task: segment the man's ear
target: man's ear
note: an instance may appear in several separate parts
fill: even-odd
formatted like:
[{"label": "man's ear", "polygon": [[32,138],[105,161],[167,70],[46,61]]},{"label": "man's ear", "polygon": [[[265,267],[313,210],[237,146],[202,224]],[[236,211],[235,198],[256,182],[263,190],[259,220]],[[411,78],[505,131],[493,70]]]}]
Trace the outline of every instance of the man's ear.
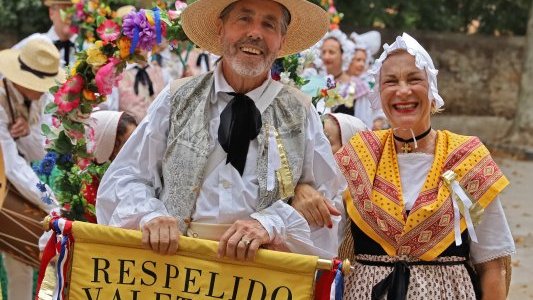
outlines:
[{"label": "man's ear", "polygon": [[281,41],[279,51],[281,51],[281,49],[285,46],[286,38],[286,34],[282,36],[282,40]]},{"label": "man's ear", "polygon": [[223,23],[222,19],[218,18],[216,22],[217,30],[217,32],[219,40],[221,39],[223,31]]}]

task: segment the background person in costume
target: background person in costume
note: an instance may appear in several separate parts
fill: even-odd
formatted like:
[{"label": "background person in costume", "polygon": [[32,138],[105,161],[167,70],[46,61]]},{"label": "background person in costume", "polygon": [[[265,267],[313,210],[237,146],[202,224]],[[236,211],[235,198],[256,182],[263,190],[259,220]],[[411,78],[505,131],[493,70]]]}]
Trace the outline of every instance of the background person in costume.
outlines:
[{"label": "background person in costume", "polygon": [[70,27],[70,23],[62,18],[61,14],[61,10],[65,10],[73,5],[72,1],[68,0],[45,0],[44,5],[48,7],[49,15],[52,25],[48,32],[44,33],[35,33],[27,37],[15,45],[13,48],[18,49],[22,47],[30,40],[36,38],[40,38],[51,41],[56,46],[60,53],[61,61],[61,65],[64,67],[75,61],[76,48],[74,43],[76,39],[76,34],[73,33]]},{"label": "background person in costume", "polygon": [[[354,246],[352,251],[355,255],[354,270],[345,280],[344,299],[378,299],[386,295],[390,299],[479,299],[482,293],[485,299],[506,299],[506,263],[515,249],[513,240],[498,195],[509,183],[478,138],[457,135],[447,131],[436,131],[431,128],[431,113],[441,108],[444,103],[437,89],[437,72],[428,53],[416,40],[404,33],[393,44],[384,46],[384,52],[376,62],[372,72],[376,77],[376,86],[372,98],[375,105],[382,107],[393,128],[385,131],[359,133],[335,155],[338,163],[348,182],[349,196],[346,203]],[[476,273],[470,270],[473,263]]]},{"label": "background person in costume", "polygon": [[341,105],[333,109],[334,112],[343,113],[355,116],[364,122],[368,128],[375,129],[381,128],[373,128],[373,121],[378,118],[383,117],[383,113],[379,110],[373,109],[368,99],[370,88],[367,83],[362,80],[358,77],[350,76],[347,72],[355,51],[355,44],[349,40],[347,36],[337,29],[327,33],[315,47],[319,53],[318,58],[314,64],[319,68],[325,69],[326,73],[333,76],[337,85],[338,93],[344,98],[349,98],[353,99],[353,105],[350,107],[346,105]]},{"label": "background person in costume", "polygon": [[[60,66],[59,53],[53,44],[47,41],[33,39],[19,50],[9,49],[0,52],[0,142],[3,152],[7,179],[25,198],[44,210],[48,211],[55,206],[53,202],[45,203],[41,200],[41,192],[37,186],[39,179],[29,164],[30,161],[42,159],[45,155],[43,137],[40,132],[43,109],[42,103],[44,93],[58,81],[62,80],[63,72]],[[32,295],[33,273],[32,268],[6,255],[4,260],[9,278],[8,293],[9,299],[31,299]],[[40,187],[52,196],[51,190],[45,185]]]},{"label": "background person in costume", "polygon": [[312,3],[302,0],[266,1],[262,0],[220,1],[199,0],[190,5],[182,14],[182,23],[187,36],[202,49],[223,57],[212,72],[175,82],[163,90],[150,108],[149,112],[107,171],[98,190],[97,215],[99,223],[129,228],[142,228],[144,244],[158,253],[171,254],[177,250],[179,233],[220,241],[219,255],[239,260],[253,259],[260,246],[281,250],[318,255],[331,258],[336,255],[340,217],[335,219],[332,228],[310,228],[305,220],[286,202],[292,194],[296,183],[307,182],[331,199],[334,206],[342,210],[340,195],[345,186],[333,158],[316,110],[310,105],[310,98],[298,90],[270,79],[270,69],[275,58],[304,50],[314,44],[327,31],[327,13]]}]

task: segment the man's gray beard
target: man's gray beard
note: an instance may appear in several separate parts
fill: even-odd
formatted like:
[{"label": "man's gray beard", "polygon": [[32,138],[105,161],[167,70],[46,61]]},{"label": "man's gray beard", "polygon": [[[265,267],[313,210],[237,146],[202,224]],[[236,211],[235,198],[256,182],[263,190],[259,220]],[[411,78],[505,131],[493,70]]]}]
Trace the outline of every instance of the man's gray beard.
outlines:
[{"label": "man's gray beard", "polygon": [[265,58],[262,62],[257,64],[253,64],[249,62],[246,62],[238,58],[232,57],[227,57],[227,60],[231,69],[232,69],[241,76],[252,77],[256,77],[261,75],[268,71],[271,67],[274,60],[270,57]]}]

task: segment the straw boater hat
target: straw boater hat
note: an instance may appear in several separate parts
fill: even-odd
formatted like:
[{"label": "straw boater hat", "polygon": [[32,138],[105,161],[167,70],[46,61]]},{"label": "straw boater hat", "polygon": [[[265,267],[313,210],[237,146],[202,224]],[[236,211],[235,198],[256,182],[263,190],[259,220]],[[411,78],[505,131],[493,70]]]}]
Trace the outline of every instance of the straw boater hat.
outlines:
[{"label": "straw boater hat", "polygon": [[[327,31],[329,24],[327,13],[320,7],[306,0],[272,0],[284,6],[291,13],[291,20],[287,31],[285,43],[279,54],[280,57],[300,52],[314,45]],[[216,55],[222,55],[222,46],[219,42],[217,28],[217,21],[222,10],[237,0],[198,0],[187,7],[181,15],[183,28],[188,38],[194,43],[200,47]]]},{"label": "straw boater hat", "polygon": [[43,3],[46,6],[51,6],[55,4],[64,5],[73,5],[72,1],[70,0],[44,0]]},{"label": "straw boater hat", "polygon": [[29,89],[40,92],[46,92],[58,82],[64,81],[64,72],[60,66],[60,55],[56,47],[50,41],[42,39],[31,39],[25,46],[20,49],[7,49],[0,52],[0,73],[12,82]]}]

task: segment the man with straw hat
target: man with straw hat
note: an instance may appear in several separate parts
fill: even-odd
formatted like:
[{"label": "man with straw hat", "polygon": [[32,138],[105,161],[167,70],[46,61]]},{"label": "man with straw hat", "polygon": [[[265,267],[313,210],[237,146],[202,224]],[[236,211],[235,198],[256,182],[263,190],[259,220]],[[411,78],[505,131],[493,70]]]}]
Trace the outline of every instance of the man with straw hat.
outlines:
[{"label": "man with straw hat", "polygon": [[104,176],[99,189],[96,208],[98,222],[114,226],[137,229],[142,228],[144,245],[159,253],[172,254],[177,250],[179,234],[220,241],[218,255],[240,260],[253,259],[259,247],[316,255],[329,258],[336,257],[340,217],[324,228],[309,227],[306,221],[288,203],[298,182],[306,182],[317,188],[334,205],[342,211],[341,194],[346,185],[335,164],[318,115],[309,98],[298,90],[272,80],[270,76],[271,65],[277,57],[299,52],[315,44],[328,28],[327,13],[306,0],[199,0],[187,7],[182,14],[183,27],[188,37],[201,48],[222,57],[214,70],[205,74],[176,81],[162,91],[150,108],[148,114],[125,145]]},{"label": "man with straw hat", "polygon": [[48,7],[49,15],[52,25],[48,32],[44,33],[35,33],[27,37],[15,45],[13,48],[17,49],[23,47],[30,39],[39,38],[51,41],[56,46],[60,53],[61,61],[61,65],[64,67],[74,62],[76,57],[75,58],[76,49],[75,42],[77,35],[72,32],[70,27],[70,23],[68,20],[64,20],[61,14],[61,10],[64,10],[72,6],[72,0],[44,0],[43,2],[46,7]]},{"label": "man with straw hat", "polygon": [[[11,49],[0,51],[0,146],[3,152],[3,157],[7,179],[21,194],[25,198],[48,212],[53,207],[53,203],[45,204],[41,199],[41,192],[37,186],[39,180],[29,164],[30,161],[43,159],[44,155],[44,143],[40,128],[43,110],[42,104],[45,92],[64,77],[64,73],[60,67],[59,53],[53,43],[36,39],[30,41],[19,50]],[[9,279],[8,290],[9,299],[31,299],[32,295],[33,272],[31,267],[17,261],[6,254],[5,263]],[[51,193],[47,186],[40,187]]]}]

